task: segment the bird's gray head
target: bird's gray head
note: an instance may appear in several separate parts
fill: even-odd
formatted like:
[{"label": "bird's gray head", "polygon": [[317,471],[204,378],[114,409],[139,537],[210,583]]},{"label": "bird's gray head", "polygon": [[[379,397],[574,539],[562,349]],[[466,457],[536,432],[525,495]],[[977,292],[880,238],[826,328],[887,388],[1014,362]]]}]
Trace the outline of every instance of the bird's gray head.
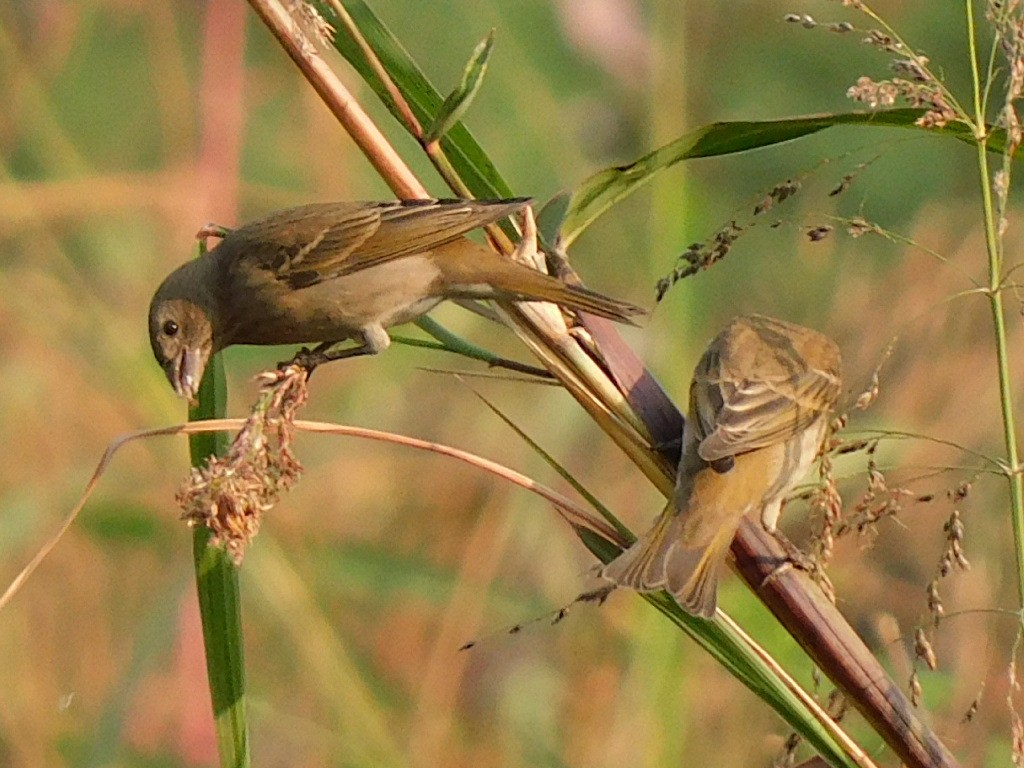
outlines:
[{"label": "bird's gray head", "polygon": [[211,318],[211,307],[203,284],[193,267],[196,262],[190,262],[169,275],[154,295],[149,312],[149,336],[154,355],[177,394],[190,400],[195,397],[208,362],[214,351],[214,330]]}]

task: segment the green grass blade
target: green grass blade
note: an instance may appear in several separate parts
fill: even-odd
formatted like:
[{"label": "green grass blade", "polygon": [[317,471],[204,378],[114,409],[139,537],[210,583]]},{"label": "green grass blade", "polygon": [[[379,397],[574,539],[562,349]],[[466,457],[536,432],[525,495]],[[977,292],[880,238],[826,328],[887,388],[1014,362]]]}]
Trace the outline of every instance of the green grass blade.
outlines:
[{"label": "green grass blade", "polygon": [[767,703],[831,765],[857,768],[859,763],[837,743],[833,735],[815,718],[811,716],[799,698],[782,683],[776,675],[731,628],[716,621],[712,622],[691,616],[684,611],[665,593],[642,596],[690,637],[761,699]]},{"label": "green grass blade", "polygon": [[[506,361],[501,356],[462,338],[428,316],[424,316],[414,322],[417,326],[437,340],[437,344],[429,342],[392,335],[392,340],[407,344],[447,351],[467,358],[484,362],[491,366],[500,366]],[[540,373],[544,370],[523,364],[520,370]]]},{"label": "green grass blade", "polygon": [[635,540],[632,534],[605,505],[578,480],[556,458],[546,451],[497,406],[476,389],[470,387],[471,391],[500,419],[564,480],[611,525],[630,541]]},{"label": "green grass blade", "polygon": [[[248,724],[245,702],[245,679],[238,570],[223,549],[208,546],[210,531],[203,526],[193,529],[193,553],[208,675],[221,768],[244,768],[250,765]],[[226,384],[221,355],[215,355],[207,368],[198,393],[198,404],[188,412],[191,421],[223,417],[226,407]],[[229,443],[226,432],[194,434],[189,437],[192,466],[202,466],[210,455],[224,455]]]},{"label": "green grass blade", "polygon": [[478,44],[465,68],[460,85],[444,101],[430,128],[425,132],[424,143],[428,144],[438,140],[447,134],[454,124],[458,122],[468,109],[482,84],[494,43],[494,30],[492,30],[485,39]]},{"label": "green grass blade", "polygon": [[[971,143],[975,141],[970,128],[962,123],[951,123],[944,129],[924,129],[915,125],[915,121],[924,114],[924,110],[907,108],[865,113],[836,113],[775,120],[718,122],[709,124],[690,132],[628,164],[604,169],[584,180],[574,192],[562,229],[563,242],[567,248],[600,215],[663,171],[684,160],[733,154],[793,141],[832,127],[850,125],[911,129],[950,136]],[[1006,135],[997,133],[992,136],[992,150],[1004,144]]]},{"label": "green grass blade", "polygon": [[[399,41],[362,0],[344,0],[344,6],[404,96],[417,119],[422,125],[431,125],[441,110],[444,99],[429,81]],[[440,142],[445,154],[473,195],[479,198],[512,197],[512,190],[464,124],[460,121],[454,124]],[[397,109],[356,42],[339,33],[335,37],[334,46],[363,78],[392,113],[397,116]],[[326,18],[331,19],[334,15],[326,4],[319,0],[315,4]]]}]

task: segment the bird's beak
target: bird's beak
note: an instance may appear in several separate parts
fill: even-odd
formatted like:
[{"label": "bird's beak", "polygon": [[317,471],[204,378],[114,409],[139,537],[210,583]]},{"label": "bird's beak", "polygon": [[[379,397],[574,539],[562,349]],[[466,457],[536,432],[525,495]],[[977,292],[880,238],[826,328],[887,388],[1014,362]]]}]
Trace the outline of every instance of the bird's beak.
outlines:
[{"label": "bird's beak", "polygon": [[173,388],[178,395],[191,401],[195,398],[204,372],[206,361],[201,349],[187,347],[169,364],[168,377]]}]

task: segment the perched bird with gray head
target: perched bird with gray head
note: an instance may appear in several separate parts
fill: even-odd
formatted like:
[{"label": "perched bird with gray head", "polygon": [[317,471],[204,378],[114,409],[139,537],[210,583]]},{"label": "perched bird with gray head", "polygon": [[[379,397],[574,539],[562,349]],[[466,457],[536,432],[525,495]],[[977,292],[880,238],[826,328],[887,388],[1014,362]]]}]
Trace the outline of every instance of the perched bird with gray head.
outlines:
[{"label": "perched bird with gray head", "polygon": [[[149,332],[153,353],[179,396],[194,398],[211,354],[232,345],[317,344],[318,361],[382,352],[391,343],[386,328],[418,318],[445,299],[457,298],[544,301],[623,322],[645,312],[641,308],[561,281],[499,255],[462,235],[527,207],[529,198],[497,200],[421,200],[314,204],[278,211],[230,231],[215,248],[174,270],[157,289],[149,309]],[[358,346],[335,350],[334,344],[351,338]]]}]

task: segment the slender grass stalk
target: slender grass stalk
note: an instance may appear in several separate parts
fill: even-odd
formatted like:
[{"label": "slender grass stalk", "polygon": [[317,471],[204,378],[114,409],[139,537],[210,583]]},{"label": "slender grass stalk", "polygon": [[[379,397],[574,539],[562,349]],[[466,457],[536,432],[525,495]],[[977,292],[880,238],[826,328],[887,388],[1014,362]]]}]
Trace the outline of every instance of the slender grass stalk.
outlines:
[{"label": "slender grass stalk", "polygon": [[1003,425],[1006,459],[1004,470],[1008,482],[1017,566],[1018,592],[1019,601],[1024,606],[1024,478],[1020,473],[1019,450],[1017,440],[1004,306],[1003,307],[1002,257],[995,220],[991,190],[991,181],[983,139],[978,145],[978,157],[989,265],[989,297],[992,316],[1000,395],[1000,407]]},{"label": "slender grass stalk", "polygon": [[[978,54],[972,1],[966,0],[966,13],[971,69],[974,93],[976,150],[988,262],[988,284],[987,289],[992,317],[1000,395],[1000,408],[1003,425],[1006,461],[1003,468],[1008,484],[1017,568],[1018,601],[1024,607],[1024,479],[1021,475],[1013,399],[1003,294],[1005,288],[1003,271],[1004,257],[995,201],[992,193],[993,181],[988,158],[988,131],[984,109],[983,92],[987,92],[987,85],[982,83],[978,65]],[[1004,173],[1009,175],[1008,150],[1004,150]]]},{"label": "slender grass stalk", "polygon": [[[966,0],[966,13],[967,35],[969,50],[969,62],[971,69],[975,119],[982,125],[988,93],[987,87],[983,87],[979,67],[977,43],[977,33],[973,11],[973,0]],[[991,83],[994,70],[991,59],[985,83]]]}]

